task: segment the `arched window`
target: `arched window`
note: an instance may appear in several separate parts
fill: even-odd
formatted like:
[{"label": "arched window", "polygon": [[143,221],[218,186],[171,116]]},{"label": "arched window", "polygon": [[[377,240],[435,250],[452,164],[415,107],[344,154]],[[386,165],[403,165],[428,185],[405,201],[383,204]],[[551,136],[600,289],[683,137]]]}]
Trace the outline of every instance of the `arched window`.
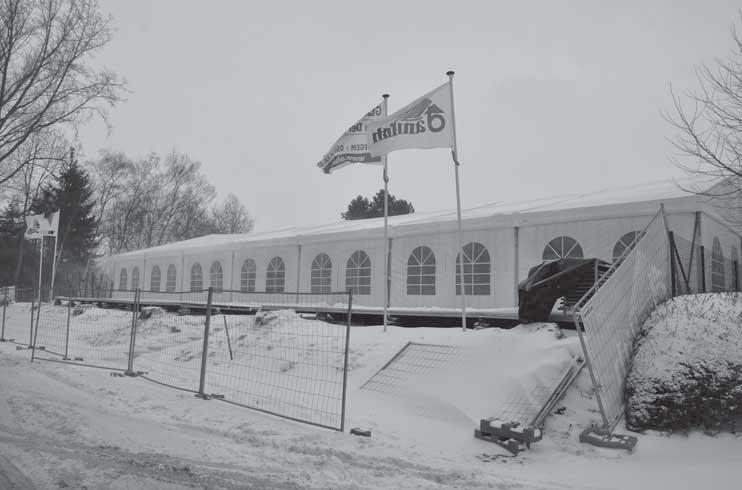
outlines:
[{"label": "arched window", "polygon": [[285,277],[285,266],[281,257],[273,257],[268,265],[266,275],[266,292],[271,292],[275,293],[284,291]]},{"label": "arched window", "polygon": [[[477,242],[472,242],[467,244],[463,248],[463,271],[465,291],[465,295],[490,295],[491,264],[489,253],[485,246]],[[456,294],[461,296],[461,254],[458,254],[456,262]]]},{"label": "arched window", "polygon": [[191,288],[190,288],[192,292],[199,291],[203,290],[203,280],[202,269],[199,263],[192,264],[191,273]]},{"label": "arched window", "polygon": [[240,291],[245,293],[250,292],[255,292],[256,274],[256,265],[254,259],[246,259],[243,263],[241,270],[241,274]]},{"label": "arched window", "polygon": [[371,295],[371,263],[367,254],[363,250],[358,250],[353,253],[347,261],[346,270],[346,289],[351,289],[355,295]]},{"label": "arched window", "polygon": [[613,253],[612,258],[614,262],[622,256],[626,250],[631,250],[636,244],[643,234],[643,233],[638,231],[634,231],[625,234],[617,241],[613,249]]},{"label": "arched window", "polygon": [[127,276],[127,270],[123,267],[120,272],[120,276],[119,287],[120,290],[126,290],[127,288],[128,277]]},{"label": "arched window", "polygon": [[721,245],[718,237],[714,237],[712,246],[711,267],[711,288],[712,292],[719,292],[725,290],[725,261]]},{"label": "arched window", "polygon": [[210,271],[210,286],[214,288],[218,292],[223,291],[223,271],[221,265],[219,261],[214,261],[211,266]]},{"label": "arched window", "polygon": [[177,272],[176,268],[172,263],[168,267],[166,281],[166,292],[176,292],[176,284]]},{"label": "arched window", "polygon": [[131,288],[132,290],[136,290],[139,286],[139,271],[138,267],[134,267],[132,270],[131,279]]},{"label": "arched window", "polygon": [[330,258],[327,254],[321,253],[315,257],[311,265],[311,293],[331,293],[331,288],[332,263]]},{"label": "arched window", "polygon": [[407,270],[407,295],[436,295],[436,290],[435,286],[436,280],[436,263],[433,251],[428,246],[419,246],[413,250],[408,259]]},{"label": "arched window", "polygon": [[159,292],[160,290],[161,276],[161,272],[159,267],[156,264],[152,269],[150,279],[151,279],[150,284],[150,290],[153,292]]},{"label": "arched window", "polygon": [[583,252],[581,247],[575,239],[567,236],[560,236],[550,241],[545,248],[543,252],[543,261],[556,260],[564,258],[583,258]]}]

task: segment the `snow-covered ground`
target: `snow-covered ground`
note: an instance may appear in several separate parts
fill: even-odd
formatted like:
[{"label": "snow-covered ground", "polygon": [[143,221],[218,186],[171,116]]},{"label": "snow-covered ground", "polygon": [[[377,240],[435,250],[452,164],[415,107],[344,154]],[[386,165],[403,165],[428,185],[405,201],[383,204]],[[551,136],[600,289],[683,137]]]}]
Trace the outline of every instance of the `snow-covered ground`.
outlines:
[{"label": "snow-covered ground", "polygon": [[[742,438],[727,433],[713,438],[696,433],[681,437],[652,433],[639,435],[639,444],[633,453],[596,448],[577,442],[578,432],[599,418],[586,369],[546,421],[545,439],[514,458],[496,445],[472,437],[479,419],[495,415],[503,398],[564,365],[578,349],[573,334],[559,339],[554,325],[541,324],[507,330],[491,329],[463,332],[459,329],[403,328],[353,327],[351,332],[347,427],[359,426],[373,431],[368,439],[293,422],[215,400],[203,401],[190,394],[136,378],[110,376],[108,371],[49,362],[29,362],[30,353],[15,343],[0,343],[0,488],[15,488],[162,489],[191,488],[227,489],[248,488],[612,488],[738,488],[742,477]],[[409,341],[456,346],[468,353],[432,376],[417,378],[403,398],[359,388]],[[21,304],[9,307],[7,335],[27,344],[29,322]]]}]

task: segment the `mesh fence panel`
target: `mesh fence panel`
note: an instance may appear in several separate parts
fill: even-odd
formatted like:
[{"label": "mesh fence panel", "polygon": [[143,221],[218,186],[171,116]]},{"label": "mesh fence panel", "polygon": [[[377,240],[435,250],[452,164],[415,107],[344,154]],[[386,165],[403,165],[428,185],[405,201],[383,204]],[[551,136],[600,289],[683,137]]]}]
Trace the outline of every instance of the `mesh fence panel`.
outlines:
[{"label": "mesh fence panel", "polygon": [[251,301],[261,305],[261,310],[253,316],[223,314],[217,311],[211,318],[209,336],[205,386],[206,392],[223,396],[225,400],[259,410],[325,427],[342,429],[347,329],[347,321],[335,324],[319,320],[312,315],[302,316],[295,309],[321,304],[345,309],[347,314],[349,295],[345,293],[315,295],[311,294],[267,294],[251,293]]},{"label": "mesh fence panel", "polygon": [[459,361],[464,353],[461,347],[453,346],[408,342],[393,358],[363,385],[361,389],[392,395],[400,395],[405,393],[416,378],[432,374],[447,364]]},{"label": "mesh fence panel", "polygon": [[76,305],[65,300],[64,305],[55,305],[51,303],[42,303],[39,312],[39,319],[35,335],[36,352],[34,357],[39,359],[68,361],[90,366],[125,371],[128,365],[128,357],[135,296],[134,291],[120,291],[122,297],[128,295],[129,306],[125,309],[104,309],[94,304],[84,304]]},{"label": "mesh fence panel", "polygon": [[26,347],[32,345],[32,327],[35,323],[36,313],[38,305],[35,299],[38,294],[38,290],[27,288],[21,288],[7,287],[0,291],[0,301],[2,304],[2,324],[0,324],[0,341],[5,341]]},{"label": "mesh fence panel", "polygon": [[[168,313],[159,308],[143,308],[137,323],[132,370],[142,372],[144,377],[153,381],[189,391],[198,392],[199,386],[205,319],[205,311],[201,309],[200,314],[193,314],[184,306],[179,313]],[[187,292],[191,304],[206,304],[209,291]],[[181,293],[156,293],[163,298],[168,294],[174,299],[165,301],[176,303]]]},{"label": "mesh fence panel", "polygon": [[[40,308],[32,308],[30,304],[13,304],[2,308],[15,335],[23,333],[24,325],[28,327],[30,344],[31,325],[35,326],[33,359],[65,362],[137,373],[152,381],[204,395],[215,394],[229,402],[315,425],[343,430],[344,418],[350,300],[348,293],[323,294],[269,293],[251,293],[238,304],[222,303],[222,307],[258,313],[251,315],[223,314],[216,305],[209,308],[209,290],[157,294],[159,307],[142,307],[146,293],[122,290],[108,291],[112,299],[104,302],[97,298],[62,300],[60,304],[42,303]],[[336,324],[318,320],[315,315],[302,316],[297,310],[315,308],[319,305],[329,307],[344,322]],[[232,298],[236,292],[220,291],[212,294],[210,305],[214,305],[214,298]],[[208,352],[205,363],[202,356],[205,346]]]},{"label": "mesh fence panel", "polygon": [[662,213],[658,213],[646,228],[644,236],[612,272],[607,273],[608,278],[582,306],[579,310],[579,316],[584,327],[583,346],[596,389],[602,415],[607,426],[613,428],[623,414],[624,382],[628,371],[634,340],[643,322],[655,306],[670,296],[670,250]]}]

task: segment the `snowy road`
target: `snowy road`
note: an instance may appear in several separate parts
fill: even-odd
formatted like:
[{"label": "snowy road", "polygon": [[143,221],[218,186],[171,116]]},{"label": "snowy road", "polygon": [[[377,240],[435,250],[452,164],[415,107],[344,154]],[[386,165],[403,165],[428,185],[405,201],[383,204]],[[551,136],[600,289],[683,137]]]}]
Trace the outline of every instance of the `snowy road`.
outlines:
[{"label": "snowy road", "polygon": [[[700,433],[672,436],[656,433],[642,434],[634,454],[597,448],[577,442],[579,432],[599,418],[588,375],[585,370],[561,402],[561,409],[547,420],[544,440],[512,459],[494,444],[474,439],[475,414],[490,415],[497,389],[512,371],[526,379],[524,368],[570,340],[556,340],[553,330],[537,328],[462,332],[456,329],[410,329],[365,327],[352,330],[349,366],[349,425],[373,429],[371,439],[303,425],[216,400],[202,401],[191,393],[172,389],[141,379],[109,375],[108,370],[29,360],[30,352],[13,343],[0,343],[0,489],[139,489],[365,489],[454,488],[615,490],[626,488],[641,490],[700,488],[712,481],[714,489],[737,489],[742,478],[742,438],[729,433],[710,438]],[[487,367],[463,372],[450,379],[438,372],[432,384],[445,386],[446,400],[470,400],[464,411],[451,412],[441,399],[392,399],[357,388],[409,341],[448,345],[470,343],[486,345],[488,355],[498,346],[508,347],[497,356],[486,355]],[[24,315],[15,315],[6,334],[21,339],[28,326]],[[421,411],[420,400],[436,403]],[[514,348],[518,345],[529,350],[526,355]]]},{"label": "snowy road", "polygon": [[13,345],[3,344],[0,348],[0,385],[3,398],[0,402],[0,488],[160,489],[193,488],[226,489],[272,488],[280,489],[325,488],[556,488],[553,484],[524,485],[480,471],[448,465],[434,466],[369,440],[295,424],[215,401],[203,402],[188,393],[177,392],[142,380],[107,376],[105,371],[40,362],[29,364],[27,351],[15,351]]}]

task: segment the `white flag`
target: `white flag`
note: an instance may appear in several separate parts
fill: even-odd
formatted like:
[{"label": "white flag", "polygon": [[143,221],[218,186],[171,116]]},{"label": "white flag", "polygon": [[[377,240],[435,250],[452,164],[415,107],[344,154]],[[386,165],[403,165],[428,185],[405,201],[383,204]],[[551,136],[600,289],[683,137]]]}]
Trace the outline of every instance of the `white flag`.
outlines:
[{"label": "white flag", "polygon": [[26,239],[40,239],[44,236],[55,236],[58,234],[59,216],[59,210],[49,215],[42,215],[42,214],[26,216],[27,228],[24,235]]},{"label": "white flag", "polygon": [[376,156],[385,155],[393,151],[404,149],[426,149],[453,146],[453,126],[451,92],[449,83],[446,83],[421,97],[389,116],[369,123],[367,136],[368,148],[371,155]]},{"label": "white flag", "polygon": [[370,111],[362,118],[348,129],[333,145],[330,150],[317,165],[320,168],[326,173],[330,173],[335,170],[352,163],[363,163],[380,164],[384,162],[381,157],[372,157],[367,148],[367,126],[370,121],[379,119],[385,115],[381,103]]}]

